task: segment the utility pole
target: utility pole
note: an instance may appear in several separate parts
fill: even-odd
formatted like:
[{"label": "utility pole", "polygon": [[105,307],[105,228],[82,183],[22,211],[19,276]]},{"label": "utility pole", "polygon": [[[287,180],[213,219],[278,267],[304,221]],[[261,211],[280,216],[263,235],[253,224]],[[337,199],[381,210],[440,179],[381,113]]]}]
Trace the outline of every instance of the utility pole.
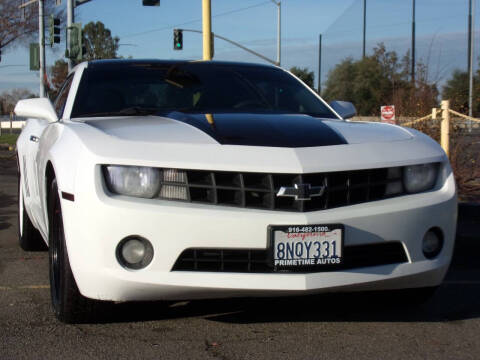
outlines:
[{"label": "utility pole", "polygon": [[277,6],[278,10],[277,21],[277,65],[280,66],[281,64],[281,1],[270,0]]},{"label": "utility pole", "polygon": [[45,86],[45,77],[46,73],[45,68],[46,61],[45,56],[45,40],[44,27],[45,29],[44,22],[44,0],[38,0],[39,8],[39,41],[40,47],[39,45],[40,53],[40,97],[46,97]]},{"label": "utility pole", "polygon": [[412,54],[411,74],[412,79],[412,83],[415,83],[415,36],[416,38],[415,32],[416,28],[415,23],[415,13],[416,7],[415,0],[412,0],[412,50],[411,48]]},{"label": "utility pole", "polygon": [[[468,62],[469,84],[469,116],[472,117],[473,109],[473,74],[474,52],[474,17],[473,17],[475,5],[475,0],[469,0],[469,15],[468,24],[469,28],[468,35]],[[468,126],[470,132],[471,130],[471,122],[469,119]]]},{"label": "utility pole", "polygon": [[366,13],[367,0],[364,0],[363,3],[363,47],[362,58],[365,58],[366,54]]},{"label": "utility pole", "polygon": [[[67,48],[70,53],[71,36],[70,38],[71,31],[71,28],[74,21],[74,0],[67,0],[67,21],[66,40]],[[68,63],[68,69],[69,73],[72,70],[73,66],[73,61],[70,57],[67,59]]]},{"label": "utility pole", "polygon": [[202,0],[202,15],[203,47],[203,60],[212,60],[212,45],[211,22],[211,0]]},{"label": "utility pole", "polygon": [[322,62],[322,34],[320,34],[319,37],[319,54],[318,73],[318,84],[317,91],[320,96],[321,94],[321,80]]}]

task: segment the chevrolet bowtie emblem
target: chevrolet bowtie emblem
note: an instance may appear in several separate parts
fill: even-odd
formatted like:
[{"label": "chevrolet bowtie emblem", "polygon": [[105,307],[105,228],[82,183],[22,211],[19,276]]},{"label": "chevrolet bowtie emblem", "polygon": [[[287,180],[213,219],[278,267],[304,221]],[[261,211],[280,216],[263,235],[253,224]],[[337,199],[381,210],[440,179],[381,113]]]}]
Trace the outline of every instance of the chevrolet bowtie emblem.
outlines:
[{"label": "chevrolet bowtie emblem", "polygon": [[293,197],[297,200],[311,200],[312,197],[322,196],[325,191],[325,186],[311,186],[311,184],[294,184],[294,187],[281,187],[277,194],[278,197]]}]

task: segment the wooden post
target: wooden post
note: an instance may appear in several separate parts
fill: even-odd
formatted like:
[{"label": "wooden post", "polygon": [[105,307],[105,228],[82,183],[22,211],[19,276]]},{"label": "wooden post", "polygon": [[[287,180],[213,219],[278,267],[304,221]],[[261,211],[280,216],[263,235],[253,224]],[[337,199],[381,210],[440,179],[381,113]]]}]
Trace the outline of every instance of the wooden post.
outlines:
[{"label": "wooden post", "polygon": [[13,114],[15,113],[11,112],[10,113],[10,134],[12,134],[13,120]]},{"label": "wooden post", "polygon": [[441,145],[447,155],[448,158],[449,155],[449,135],[450,121],[449,104],[450,104],[449,100],[443,100],[441,103],[442,114],[441,129]]}]

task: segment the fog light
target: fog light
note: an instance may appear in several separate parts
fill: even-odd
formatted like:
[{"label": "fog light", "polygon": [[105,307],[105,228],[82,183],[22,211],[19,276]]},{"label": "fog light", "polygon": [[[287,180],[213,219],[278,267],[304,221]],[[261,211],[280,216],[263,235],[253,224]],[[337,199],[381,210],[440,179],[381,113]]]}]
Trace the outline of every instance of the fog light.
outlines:
[{"label": "fog light", "polygon": [[423,253],[426,258],[431,259],[437,256],[441,252],[443,245],[443,235],[440,229],[436,228],[431,228],[425,235],[423,239],[422,249]]},{"label": "fog light", "polygon": [[153,258],[153,248],[150,242],[142,237],[136,236],[131,236],[124,239],[118,244],[116,252],[117,259],[121,265],[127,268],[134,269],[141,269],[149,265]]}]

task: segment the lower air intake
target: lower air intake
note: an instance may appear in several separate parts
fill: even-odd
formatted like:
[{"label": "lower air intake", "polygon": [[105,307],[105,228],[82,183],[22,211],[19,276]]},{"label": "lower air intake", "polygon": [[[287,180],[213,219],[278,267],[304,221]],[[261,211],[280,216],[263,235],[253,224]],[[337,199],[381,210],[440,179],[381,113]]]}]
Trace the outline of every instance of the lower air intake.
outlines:
[{"label": "lower air intake", "polygon": [[400,242],[387,242],[385,243],[349,246],[345,246],[344,251],[344,262],[340,265],[297,267],[293,269],[277,271],[270,263],[268,250],[244,249],[190,249],[184,250],[177,260],[171,271],[227,272],[248,273],[294,272],[311,273],[329,271],[335,271],[393,264],[403,263],[408,261],[404,248]]}]

